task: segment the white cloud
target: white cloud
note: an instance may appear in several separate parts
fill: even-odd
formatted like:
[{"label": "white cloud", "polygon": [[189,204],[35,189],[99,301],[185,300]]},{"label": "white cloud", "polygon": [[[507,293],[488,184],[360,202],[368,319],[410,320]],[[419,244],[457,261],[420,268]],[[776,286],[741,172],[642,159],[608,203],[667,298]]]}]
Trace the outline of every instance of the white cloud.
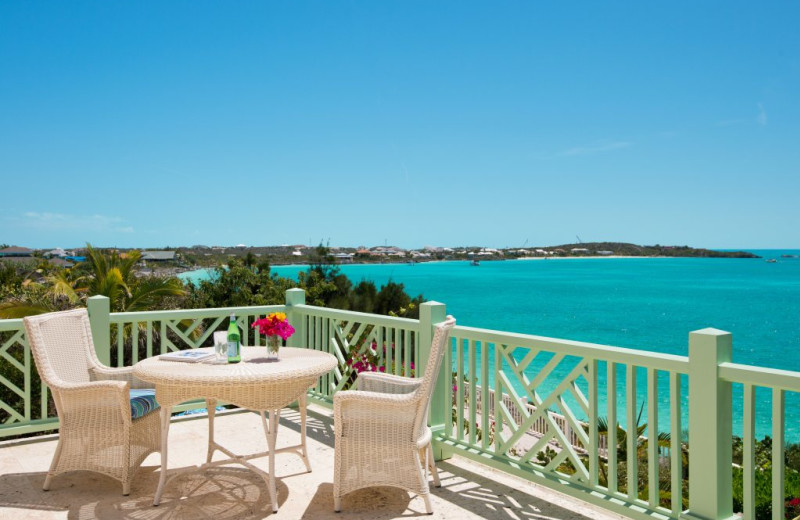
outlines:
[{"label": "white cloud", "polygon": [[131,226],[125,226],[123,218],[96,214],[94,215],[76,215],[53,213],[26,212],[18,220],[18,225],[25,227],[41,230],[77,230],[100,231],[110,231],[124,233],[133,233],[135,229]]},{"label": "white cloud", "polygon": [[601,140],[586,146],[574,147],[560,153],[561,156],[572,156],[593,154],[622,149],[630,147],[633,143],[626,141],[613,141]]},{"label": "white cloud", "polygon": [[759,102],[757,105],[758,107],[758,114],[756,120],[760,126],[766,126],[768,121],[766,112],[762,103]]}]

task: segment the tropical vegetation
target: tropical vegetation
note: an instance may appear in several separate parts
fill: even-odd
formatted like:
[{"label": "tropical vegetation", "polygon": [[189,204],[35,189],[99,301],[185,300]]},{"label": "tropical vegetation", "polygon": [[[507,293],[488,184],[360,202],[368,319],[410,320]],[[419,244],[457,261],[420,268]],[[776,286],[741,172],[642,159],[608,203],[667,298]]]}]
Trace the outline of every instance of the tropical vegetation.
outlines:
[{"label": "tropical vegetation", "polygon": [[1,295],[0,310],[0,319],[16,318],[58,310],[84,306],[88,297],[99,295],[109,297],[112,312],[149,310],[169,306],[169,302],[186,294],[183,284],[178,278],[164,278],[151,275],[142,276],[135,273],[142,254],[138,251],[119,252],[115,250],[103,251],[88,245],[87,260],[69,268],[56,267],[45,260],[40,261],[34,269],[19,271],[7,264],[0,268]]}]

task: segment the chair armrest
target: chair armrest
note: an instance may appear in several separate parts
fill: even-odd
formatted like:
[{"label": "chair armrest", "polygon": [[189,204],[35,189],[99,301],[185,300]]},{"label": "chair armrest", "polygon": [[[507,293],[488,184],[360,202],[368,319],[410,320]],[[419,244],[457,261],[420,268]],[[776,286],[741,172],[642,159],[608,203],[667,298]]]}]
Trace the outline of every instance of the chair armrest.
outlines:
[{"label": "chair armrest", "polygon": [[422,380],[418,379],[377,372],[363,372],[358,375],[357,382],[359,391],[377,392],[387,394],[406,394],[414,392],[421,384]]},{"label": "chair armrest", "polygon": [[341,405],[352,403],[364,402],[368,404],[373,403],[389,406],[407,406],[416,400],[416,396],[409,394],[388,394],[379,392],[365,391],[357,391],[349,390],[347,391],[339,391],[334,396],[334,406],[337,402]]},{"label": "chair armrest", "polygon": [[115,368],[103,366],[96,366],[91,369],[92,377],[93,375],[95,381],[121,381],[129,383],[131,389],[149,388],[153,388],[153,385],[140,380],[133,376],[133,367],[127,367]]},{"label": "chair armrest", "polygon": [[122,381],[93,381],[82,383],[68,383],[64,382],[51,387],[54,397],[58,399],[60,419],[65,422],[79,421],[83,423],[86,416],[91,416],[93,421],[97,421],[98,425],[111,423],[130,422],[130,404],[129,383]]},{"label": "chair armrest", "polygon": [[[354,431],[363,434],[368,431],[377,435],[377,431],[396,431],[412,425],[417,412],[418,398],[413,394],[390,394],[352,390],[335,393],[333,401],[334,409],[334,422],[337,435],[350,436]],[[412,430],[409,428],[409,438]]]}]

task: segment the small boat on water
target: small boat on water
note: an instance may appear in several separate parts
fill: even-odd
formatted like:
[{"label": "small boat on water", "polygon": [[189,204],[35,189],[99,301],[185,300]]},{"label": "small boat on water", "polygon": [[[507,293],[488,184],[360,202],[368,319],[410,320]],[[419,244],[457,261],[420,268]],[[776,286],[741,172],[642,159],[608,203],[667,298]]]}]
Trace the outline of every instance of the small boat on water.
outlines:
[{"label": "small boat on water", "polygon": [[480,264],[479,260],[475,259],[472,259],[470,263],[471,266],[479,266]]},{"label": "small boat on water", "polygon": [[777,260],[773,258],[771,259],[764,260],[768,263],[777,263]]},{"label": "small boat on water", "polygon": [[792,254],[783,254],[782,253],[781,258],[798,258],[799,256],[800,255]]}]

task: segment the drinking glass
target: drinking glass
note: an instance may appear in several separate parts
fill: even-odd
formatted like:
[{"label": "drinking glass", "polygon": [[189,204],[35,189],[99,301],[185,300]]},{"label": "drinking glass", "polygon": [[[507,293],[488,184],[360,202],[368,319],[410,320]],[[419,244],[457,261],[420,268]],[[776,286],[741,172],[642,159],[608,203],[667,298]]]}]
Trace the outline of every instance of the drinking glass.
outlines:
[{"label": "drinking glass", "polygon": [[213,334],[214,343],[214,347],[215,357],[216,361],[220,362],[227,359],[227,331],[218,331]]}]

